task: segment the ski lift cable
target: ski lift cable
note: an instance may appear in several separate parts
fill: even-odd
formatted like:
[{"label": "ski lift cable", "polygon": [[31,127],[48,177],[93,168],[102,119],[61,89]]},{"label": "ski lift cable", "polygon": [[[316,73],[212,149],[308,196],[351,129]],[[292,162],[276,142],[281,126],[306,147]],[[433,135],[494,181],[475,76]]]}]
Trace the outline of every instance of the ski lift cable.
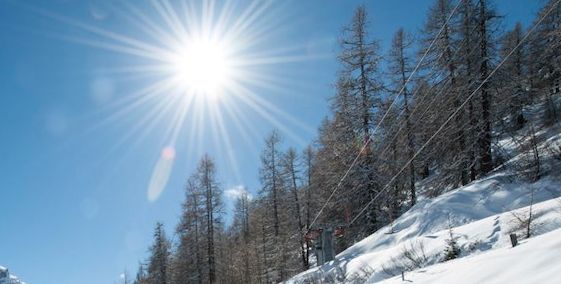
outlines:
[{"label": "ski lift cable", "polygon": [[[441,94],[448,90],[448,88],[441,88],[432,98],[426,106],[423,112],[419,117],[423,118],[431,106]],[[382,155],[388,150],[390,145],[397,139],[398,135],[405,126],[405,121],[401,121],[403,122],[399,122],[399,128],[392,137],[386,147],[382,150],[381,155]],[[426,94],[422,96],[420,102],[415,104],[413,109],[410,114],[412,116],[420,108],[418,108],[421,103],[424,103],[426,99],[436,85],[432,85],[426,93]],[[445,86],[451,80],[451,76],[446,76],[446,80],[443,80]],[[476,82],[474,79],[467,87],[468,91],[474,84],[475,86]],[[456,56],[460,49],[457,49],[455,53],[451,56],[453,57]],[[404,109],[398,114],[398,118],[404,113]],[[473,54],[475,50],[470,52],[469,57]],[[437,72],[433,71],[429,76],[433,75]],[[394,127],[390,128],[390,133],[393,131]],[[417,90],[413,95],[414,95],[419,91]]]},{"label": "ski lift cable", "polygon": [[[431,85],[431,86],[424,96],[422,96],[421,101],[422,103],[426,99],[431,92],[432,89],[443,82],[447,83],[451,78],[450,76],[446,76],[446,80],[441,81],[435,85]],[[448,89],[441,88],[435,96],[431,99],[424,111],[422,116],[429,110],[430,106],[443,92]],[[393,142],[398,134],[402,129],[405,123],[401,122],[399,128],[394,136],[391,140]],[[412,115],[418,110],[419,104],[416,104],[412,110],[410,115]],[[443,51],[435,60],[437,61],[441,59],[444,55]],[[428,75],[430,78],[438,72],[435,70]],[[457,49],[452,56],[456,56],[460,49]],[[404,109],[398,114],[399,118],[404,113]],[[403,89],[397,94],[395,99],[405,90]],[[462,41],[461,45],[462,45],[468,42],[466,40],[462,40]],[[415,90],[412,96],[415,96],[419,90]],[[358,155],[361,155],[365,149],[361,149]],[[332,177],[328,180],[331,182],[336,178]],[[383,154],[388,148],[387,146],[381,153]],[[475,84],[473,81],[468,87],[468,88]],[[394,129],[394,126],[391,127],[390,132]],[[409,82],[409,80],[406,80],[406,86]],[[473,50],[469,55],[473,54]]]},{"label": "ski lift cable", "polygon": [[420,153],[445,127],[473,97],[479,90],[496,72],[508,59],[528,38],[536,29],[541,23],[553,10],[561,1],[561,0],[557,0],[551,7],[533,26],[525,35],[522,39],[484,80],[480,84],[449,117],[438,129],[417,151],[413,156],[401,169],[397,174],[393,176],[391,180],[387,183],[382,190],[371,199],[351,221],[348,225],[352,225],[366,210],[389,186],[409,165]]},{"label": "ski lift cable", "polygon": [[[453,16],[456,12],[460,5],[464,0],[460,0],[451,12],[449,16],[446,21],[440,29],[438,33],[432,41],[420,60],[410,75],[398,94],[394,98],[394,99],[384,114],[381,119],[377,124],[372,133],[375,133],[379,127],[383,122],[396,102],[398,97],[399,97],[411,80],[413,76],[418,70],[424,60],[444,30],[448,25]],[[312,227],[319,217],[327,205],[331,200],[336,192],[340,187],[362,154],[368,146],[373,137],[370,134],[363,146],[345,173],[341,178],[333,190],[330,195],[317,214],[311,223],[309,227]]]}]

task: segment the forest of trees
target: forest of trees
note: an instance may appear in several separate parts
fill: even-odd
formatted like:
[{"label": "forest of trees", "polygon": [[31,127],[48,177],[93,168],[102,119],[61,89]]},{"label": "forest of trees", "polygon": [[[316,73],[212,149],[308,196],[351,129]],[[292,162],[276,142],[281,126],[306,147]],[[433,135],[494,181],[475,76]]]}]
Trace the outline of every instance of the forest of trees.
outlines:
[{"label": "forest of trees", "polygon": [[[430,197],[485,176],[509,159],[497,143],[497,138],[527,129],[529,137],[533,137],[535,129],[557,123],[560,118],[559,91],[551,88],[561,77],[561,7],[558,0],[543,1],[542,7],[529,28],[518,23],[511,29],[505,29],[504,17],[495,7],[492,0],[435,0],[428,12],[424,26],[418,31],[397,30],[388,51],[382,50],[380,42],[370,32],[371,19],[364,7],[359,7],[340,37],[339,70],[330,103],[330,112],[319,128],[316,140],[302,151],[286,146],[279,132],[273,130],[264,140],[259,171],[261,186],[255,197],[244,194],[236,201],[232,224],[225,226],[221,186],[213,159],[206,155],[200,160],[197,170],[187,179],[181,217],[177,224],[173,243],[167,236],[161,223],[156,225],[148,259],[142,262],[133,283],[165,284],[182,283],[263,283],[280,282],[314,265],[310,242],[304,235],[311,229],[326,226],[342,227],[346,231],[336,240],[336,250],[340,251],[390,223],[415,204],[420,193]],[[545,111],[539,121],[530,122],[524,110],[536,104],[542,105]],[[520,169],[534,174],[530,178],[539,179],[539,163],[529,163]],[[434,186],[421,192],[417,185],[428,177]],[[533,149],[522,145],[521,149]]]}]

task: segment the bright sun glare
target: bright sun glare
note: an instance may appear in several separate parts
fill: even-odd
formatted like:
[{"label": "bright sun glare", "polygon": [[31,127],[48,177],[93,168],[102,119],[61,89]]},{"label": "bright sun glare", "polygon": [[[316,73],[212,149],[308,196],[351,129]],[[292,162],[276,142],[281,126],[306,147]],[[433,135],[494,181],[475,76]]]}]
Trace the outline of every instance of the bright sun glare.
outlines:
[{"label": "bright sun glare", "polygon": [[[238,11],[239,7],[232,1],[183,1],[150,1],[147,7],[130,5],[118,7],[131,12],[130,23],[143,34],[139,37],[82,23],[62,17],[52,16],[59,20],[73,25],[99,37],[78,38],[74,40],[97,47],[137,57],[140,61],[130,66],[118,66],[112,71],[127,78],[141,78],[143,85],[132,93],[112,102],[105,107],[107,116],[102,119],[100,125],[109,124],[136,111],[147,111],[118,144],[123,144],[133,135],[146,135],[157,126],[165,125],[161,135],[166,147],[161,151],[148,186],[147,197],[150,202],[156,201],[164,190],[173,168],[178,143],[186,143],[180,139],[189,139],[185,152],[200,154],[209,141],[205,140],[208,134],[215,145],[225,144],[220,153],[225,156],[234,176],[239,177],[238,164],[234,154],[230,131],[238,133],[248,146],[261,139],[251,124],[250,115],[262,118],[290,137],[305,144],[292,128],[311,130],[276,106],[254,90],[278,92],[280,84],[288,84],[287,77],[269,75],[272,65],[315,58],[313,53],[295,56],[292,51],[301,48],[272,48],[265,44],[275,26],[284,22],[275,11],[271,12],[272,1],[255,1]],[[232,15],[237,11],[241,13],[236,18]]]},{"label": "bright sun glare", "polygon": [[178,52],[173,60],[173,71],[175,76],[175,80],[187,94],[204,95],[213,98],[217,98],[224,91],[223,88],[230,76],[230,68],[228,58],[224,46],[220,43],[207,40],[196,40],[186,45],[186,47]]}]

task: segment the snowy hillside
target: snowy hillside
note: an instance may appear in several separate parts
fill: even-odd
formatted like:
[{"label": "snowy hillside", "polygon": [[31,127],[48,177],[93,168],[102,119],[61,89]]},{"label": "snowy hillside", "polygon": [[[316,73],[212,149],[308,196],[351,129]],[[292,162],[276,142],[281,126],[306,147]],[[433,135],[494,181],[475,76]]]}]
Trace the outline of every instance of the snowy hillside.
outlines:
[{"label": "snowy hillside", "polygon": [[[435,284],[448,283],[552,283],[559,279],[559,271],[561,271],[561,262],[558,258],[561,254],[561,228],[528,240],[515,248],[505,247],[477,255],[461,258],[422,269],[406,274],[405,281],[412,283],[430,283]],[[403,283],[401,277],[395,277],[380,283],[388,284],[395,283]]]},{"label": "snowy hillside", "polygon": [[7,268],[0,266],[0,284],[25,284],[25,283],[19,280],[18,279],[18,278],[10,274]]},{"label": "snowy hillside", "polygon": [[461,249],[461,256],[476,255],[495,248],[506,248],[510,246],[509,233],[515,232],[522,237],[523,231],[518,229],[517,217],[523,217],[529,212],[530,194],[534,190],[533,214],[536,218],[534,223],[533,235],[543,234],[561,227],[561,198],[561,181],[553,178],[545,178],[535,183],[526,183],[516,182],[504,174],[499,173],[482,180],[446,193],[436,198],[423,200],[395,221],[393,228],[388,226],[357,243],[338,255],[335,260],[320,267],[311,269],[298,275],[289,281],[295,283],[315,281],[350,281],[363,282],[368,279],[372,284],[399,274],[404,270],[412,270],[441,262],[446,245],[446,240],[450,238],[449,225]]},{"label": "snowy hillside", "polygon": [[[487,283],[485,276],[497,274],[491,283],[545,283],[549,281],[538,281],[561,269],[561,262],[552,263],[554,258],[559,255],[561,230],[561,179],[559,175],[560,153],[550,150],[556,147],[561,150],[561,136],[559,126],[553,126],[536,132],[537,141],[536,148],[541,157],[541,178],[536,182],[530,182],[514,170],[517,164],[527,163],[529,152],[520,152],[516,145],[526,142],[523,134],[504,137],[498,141],[506,162],[490,175],[465,186],[451,190],[434,198],[425,197],[439,184],[431,184],[431,177],[417,185],[425,191],[418,203],[389,225],[384,227],[343,251],[333,261],[301,273],[290,279],[287,283],[316,283],[320,282],[337,283],[393,283],[401,281],[401,273],[405,270],[406,280],[413,283],[457,283],[458,272],[466,276],[463,283]],[[460,251],[459,258],[443,263],[447,244],[451,239],[455,240]],[[540,107],[532,106],[527,116],[536,122],[541,115]],[[519,247],[511,249],[510,233],[516,233],[521,243]],[[525,239],[527,231],[526,221],[531,211],[533,219],[530,226],[531,238]],[[526,253],[524,263],[517,266],[513,265],[515,258],[520,258]],[[524,270],[535,278],[517,278]],[[542,251],[557,246],[547,254],[540,255],[532,250]],[[485,268],[481,274],[473,272],[476,265]],[[518,133],[524,133],[528,129],[522,129]],[[471,269],[471,274],[463,273]],[[526,270],[520,269],[524,265]]]}]

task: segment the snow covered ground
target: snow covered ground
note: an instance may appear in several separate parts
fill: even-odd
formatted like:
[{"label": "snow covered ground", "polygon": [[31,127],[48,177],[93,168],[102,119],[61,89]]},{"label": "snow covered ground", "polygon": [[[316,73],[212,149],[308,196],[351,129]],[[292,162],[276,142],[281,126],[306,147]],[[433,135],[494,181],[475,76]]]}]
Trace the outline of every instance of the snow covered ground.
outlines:
[{"label": "snow covered ground", "polygon": [[19,280],[18,279],[18,278],[10,274],[7,268],[0,266],[0,284],[25,284],[25,283]]},{"label": "snow covered ground", "polygon": [[457,259],[435,265],[405,274],[405,281],[402,281],[401,276],[392,278],[381,282],[385,284],[398,283],[430,283],[434,284],[447,283],[556,283],[560,278],[559,273],[561,269],[561,229],[557,229],[551,232],[524,241],[516,248],[505,247],[480,254]]},{"label": "snow covered ground", "polygon": [[[491,250],[500,248],[504,250],[510,247],[509,233],[515,232],[522,237],[524,232],[520,227],[516,217],[523,218],[529,213],[530,195],[533,190],[534,198],[533,213],[535,217],[532,235],[537,236],[561,228],[561,189],[561,180],[548,176],[535,183],[519,182],[501,172],[489,177],[449,192],[433,199],[424,199],[395,221],[392,228],[388,226],[357,243],[338,255],[335,260],[320,267],[313,268],[292,278],[288,283],[329,282],[364,282],[377,283],[400,274],[403,269],[407,271],[422,268],[414,274],[407,274],[411,281],[416,281],[414,277],[430,266],[441,262],[446,245],[446,240],[450,239],[450,226],[461,250],[461,257],[470,256],[470,259]],[[447,267],[453,263],[440,264],[434,267]],[[454,271],[450,271],[450,277],[457,276]],[[535,261],[528,257],[525,261]]]},{"label": "snow covered ground", "polygon": [[[536,132],[537,148],[540,153],[542,178],[536,182],[528,182],[512,173],[518,163],[526,163],[531,152],[519,152],[520,143],[527,143],[529,127],[519,130],[517,135],[501,137],[498,142],[506,162],[489,176],[462,187],[447,192],[435,198],[425,198],[421,195],[418,203],[406,212],[392,224],[383,228],[337,255],[335,260],[296,275],[288,283],[484,283],[561,283],[554,273],[561,271],[561,185],[559,157],[553,158],[560,153],[551,152],[553,148],[561,149],[561,127],[557,125]],[[460,258],[443,263],[445,248],[450,237],[450,230],[460,249]],[[532,238],[524,239],[526,233],[520,221],[528,218],[532,198]],[[527,115],[531,121],[537,122],[541,116],[540,107],[529,108]],[[512,249],[509,236],[515,232],[521,241],[518,247]],[[429,177],[419,188],[421,193],[435,186]],[[405,282],[401,280],[401,271],[405,271]]]}]

